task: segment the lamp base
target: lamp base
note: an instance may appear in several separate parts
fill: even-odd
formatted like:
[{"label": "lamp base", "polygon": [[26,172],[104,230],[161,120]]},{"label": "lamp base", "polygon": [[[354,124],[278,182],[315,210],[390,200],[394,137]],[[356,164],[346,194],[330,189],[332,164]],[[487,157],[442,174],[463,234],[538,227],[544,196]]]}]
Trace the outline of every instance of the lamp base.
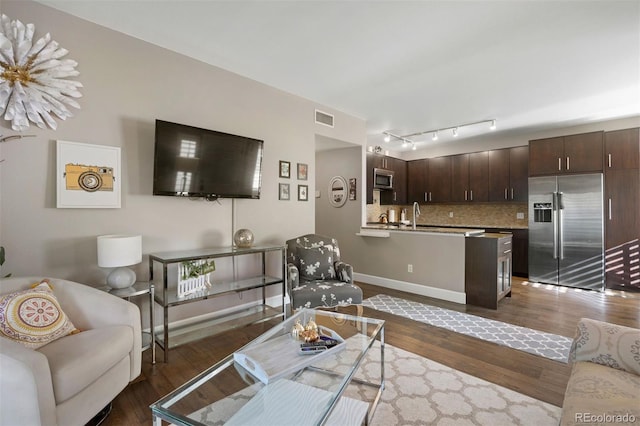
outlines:
[{"label": "lamp base", "polygon": [[114,289],[120,289],[127,288],[133,285],[136,281],[136,273],[128,267],[118,267],[111,272],[107,277],[106,281],[108,286]]}]

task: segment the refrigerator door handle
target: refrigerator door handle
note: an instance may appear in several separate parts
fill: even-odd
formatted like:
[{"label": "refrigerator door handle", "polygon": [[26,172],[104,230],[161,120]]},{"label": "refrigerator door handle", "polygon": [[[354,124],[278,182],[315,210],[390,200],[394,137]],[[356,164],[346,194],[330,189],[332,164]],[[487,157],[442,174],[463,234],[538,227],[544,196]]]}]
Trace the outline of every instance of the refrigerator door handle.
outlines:
[{"label": "refrigerator door handle", "polygon": [[552,201],[553,215],[552,219],[553,235],[553,259],[558,259],[558,193],[553,191],[552,196]]},{"label": "refrigerator door handle", "polygon": [[558,245],[559,259],[564,260],[564,218],[563,209],[564,209],[562,201],[562,192],[557,192],[558,208],[558,221],[557,225],[558,231]]}]

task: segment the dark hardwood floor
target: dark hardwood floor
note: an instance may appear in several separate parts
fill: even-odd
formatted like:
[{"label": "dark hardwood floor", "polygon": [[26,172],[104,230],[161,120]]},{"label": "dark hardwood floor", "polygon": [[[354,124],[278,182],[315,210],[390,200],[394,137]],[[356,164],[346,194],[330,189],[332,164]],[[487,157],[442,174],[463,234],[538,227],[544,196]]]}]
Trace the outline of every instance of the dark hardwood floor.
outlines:
[{"label": "dark hardwood floor", "polygon": [[[562,405],[563,397],[570,370],[568,365],[392,315],[365,308],[364,315],[386,320],[385,337],[387,343],[420,355],[450,367],[558,406]],[[555,286],[536,286],[514,276],[512,297],[501,301],[497,310],[457,304],[361,283],[365,298],[381,293],[468,313],[542,331],[573,337],[577,321],[584,317],[640,328],[640,293],[600,293]],[[273,322],[252,326],[211,337],[171,350],[169,364],[162,363],[162,350],[158,351],[158,362],[155,366],[150,363],[150,350],[143,354],[142,374],[138,380],[131,384],[114,400],[112,412],[102,425],[148,425],[152,421],[149,405],[164,396],[214,363],[270,328]],[[355,308],[349,306],[344,312],[355,313]]]}]

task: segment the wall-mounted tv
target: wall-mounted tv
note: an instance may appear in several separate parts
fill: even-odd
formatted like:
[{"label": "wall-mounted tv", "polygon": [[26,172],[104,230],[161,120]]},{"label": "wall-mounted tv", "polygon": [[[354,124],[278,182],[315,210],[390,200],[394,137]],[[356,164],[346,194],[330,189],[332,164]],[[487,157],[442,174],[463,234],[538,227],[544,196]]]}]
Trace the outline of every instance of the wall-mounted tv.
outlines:
[{"label": "wall-mounted tv", "polygon": [[261,182],[261,170],[263,151],[263,141],[256,139],[159,120],[156,120],[154,166],[153,195],[204,197],[209,199],[226,198],[260,198]]}]

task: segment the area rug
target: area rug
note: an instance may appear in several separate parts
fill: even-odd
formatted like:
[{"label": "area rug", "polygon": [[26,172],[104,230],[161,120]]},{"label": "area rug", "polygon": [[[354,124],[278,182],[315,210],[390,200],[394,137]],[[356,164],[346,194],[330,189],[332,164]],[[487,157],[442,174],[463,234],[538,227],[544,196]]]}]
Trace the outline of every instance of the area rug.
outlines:
[{"label": "area rug", "polygon": [[567,363],[572,340],[566,337],[539,331],[477,316],[411,301],[383,294],[379,294],[363,301],[362,305],[366,307],[400,316],[431,325],[519,350],[561,362]]},{"label": "area rug", "polygon": [[[418,425],[457,426],[462,425],[505,426],[518,425],[535,426],[558,425],[562,409],[552,405],[480,379],[387,344],[384,352],[386,385],[370,424],[374,426],[405,425]],[[189,417],[209,426],[220,425],[229,417],[229,410],[236,411],[250,399],[255,392],[249,388],[244,391],[195,412]],[[380,353],[379,346],[374,346],[368,353],[355,377],[372,382],[380,381]],[[358,400],[371,401],[375,392],[374,388],[352,382],[343,395]],[[321,373],[305,372],[300,382],[311,382],[321,386],[323,379],[330,381],[330,377]],[[341,365],[341,358],[339,354],[331,365],[324,365],[325,368],[340,370],[347,365]],[[328,424],[345,425],[345,419],[330,419]]]}]

